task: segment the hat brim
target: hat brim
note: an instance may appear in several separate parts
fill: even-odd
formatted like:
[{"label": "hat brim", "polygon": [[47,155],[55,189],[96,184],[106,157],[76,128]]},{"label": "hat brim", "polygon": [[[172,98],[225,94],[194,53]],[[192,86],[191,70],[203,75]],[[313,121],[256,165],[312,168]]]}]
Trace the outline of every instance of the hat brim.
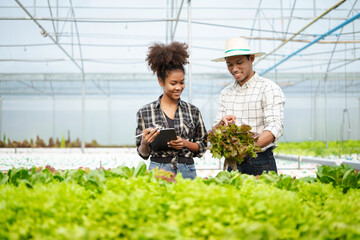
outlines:
[{"label": "hat brim", "polygon": [[265,52],[246,52],[241,51],[237,52],[234,52],[226,54],[225,55],[224,57],[219,58],[211,60],[211,61],[216,62],[221,62],[226,61],[225,58],[233,56],[250,55],[255,55],[255,57],[259,57],[265,54]]}]

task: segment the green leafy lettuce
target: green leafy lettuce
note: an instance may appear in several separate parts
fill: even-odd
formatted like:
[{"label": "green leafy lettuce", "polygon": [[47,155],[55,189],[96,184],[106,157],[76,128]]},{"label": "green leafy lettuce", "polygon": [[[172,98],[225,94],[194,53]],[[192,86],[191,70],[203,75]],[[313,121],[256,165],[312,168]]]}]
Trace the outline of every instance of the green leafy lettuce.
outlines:
[{"label": "green leafy lettuce", "polygon": [[234,160],[240,164],[246,156],[253,157],[257,157],[256,152],[262,149],[254,143],[258,140],[258,134],[251,132],[251,128],[249,125],[245,125],[237,126],[236,123],[228,126],[220,125],[216,126],[209,132],[208,137],[208,141],[212,144],[209,148],[210,152],[212,153],[213,157],[220,159],[223,157],[230,160]]}]

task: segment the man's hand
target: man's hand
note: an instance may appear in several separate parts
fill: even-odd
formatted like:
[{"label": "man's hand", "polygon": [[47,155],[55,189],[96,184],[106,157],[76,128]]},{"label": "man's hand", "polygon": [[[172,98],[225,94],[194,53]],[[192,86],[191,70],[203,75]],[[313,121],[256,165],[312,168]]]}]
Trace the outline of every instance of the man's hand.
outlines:
[{"label": "man's hand", "polygon": [[227,126],[235,123],[236,119],[236,117],[232,115],[228,115],[228,116],[223,117],[219,124]]}]

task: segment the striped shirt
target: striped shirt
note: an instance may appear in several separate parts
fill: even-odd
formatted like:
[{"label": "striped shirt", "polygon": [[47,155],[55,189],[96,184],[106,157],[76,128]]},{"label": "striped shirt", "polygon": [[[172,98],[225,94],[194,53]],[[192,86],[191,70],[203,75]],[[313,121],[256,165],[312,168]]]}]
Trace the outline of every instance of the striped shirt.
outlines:
[{"label": "striped shirt", "polygon": [[[201,157],[206,150],[207,142],[207,132],[199,109],[193,105],[185,102],[180,99],[178,102],[178,106],[174,118],[174,126],[176,135],[181,137],[182,139],[197,143],[199,146],[199,153],[194,153],[185,148],[179,151],[174,149],[174,151],[178,151],[178,156],[187,157]],[[137,122],[136,135],[137,135],[147,128],[153,128],[157,127],[162,128],[169,128],[164,112],[160,109],[160,95],[159,99],[144,106],[137,112]],[[157,157],[168,157],[173,155],[173,151],[161,151],[155,152],[151,149],[150,156]],[[136,144],[139,155],[144,159],[148,159],[149,156],[142,156],[138,150],[141,143],[141,137],[136,138]]]},{"label": "striped shirt", "polygon": [[261,134],[263,131],[268,130],[274,135],[275,139],[274,143],[271,143],[262,149],[262,152],[271,147],[276,147],[276,142],[283,134],[283,124],[285,97],[281,89],[277,84],[270,80],[262,77],[255,73],[253,77],[250,79],[242,86],[236,82],[228,86],[221,91],[220,102],[218,113],[214,122],[214,125],[220,122],[223,117],[228,115],[232,115],[236,116],[236,124],[239,125],[246,124],[251,126],[251,131]]}]

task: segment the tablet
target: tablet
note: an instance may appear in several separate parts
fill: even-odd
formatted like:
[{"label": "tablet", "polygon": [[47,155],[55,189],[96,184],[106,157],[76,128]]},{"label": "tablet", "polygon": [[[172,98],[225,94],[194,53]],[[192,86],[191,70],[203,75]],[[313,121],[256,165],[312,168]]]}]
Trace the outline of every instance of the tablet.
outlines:
[{"label": "tablet", "polygon": [[172,148],[169,148],[167,143],[171,141],[172,140],[176,140],[177,138],[176,133],[174,128],[168,128],[164,129],[160,129],[160,133],[159,134],[150,145],[153,151],[165,151],[170,149]]}]

